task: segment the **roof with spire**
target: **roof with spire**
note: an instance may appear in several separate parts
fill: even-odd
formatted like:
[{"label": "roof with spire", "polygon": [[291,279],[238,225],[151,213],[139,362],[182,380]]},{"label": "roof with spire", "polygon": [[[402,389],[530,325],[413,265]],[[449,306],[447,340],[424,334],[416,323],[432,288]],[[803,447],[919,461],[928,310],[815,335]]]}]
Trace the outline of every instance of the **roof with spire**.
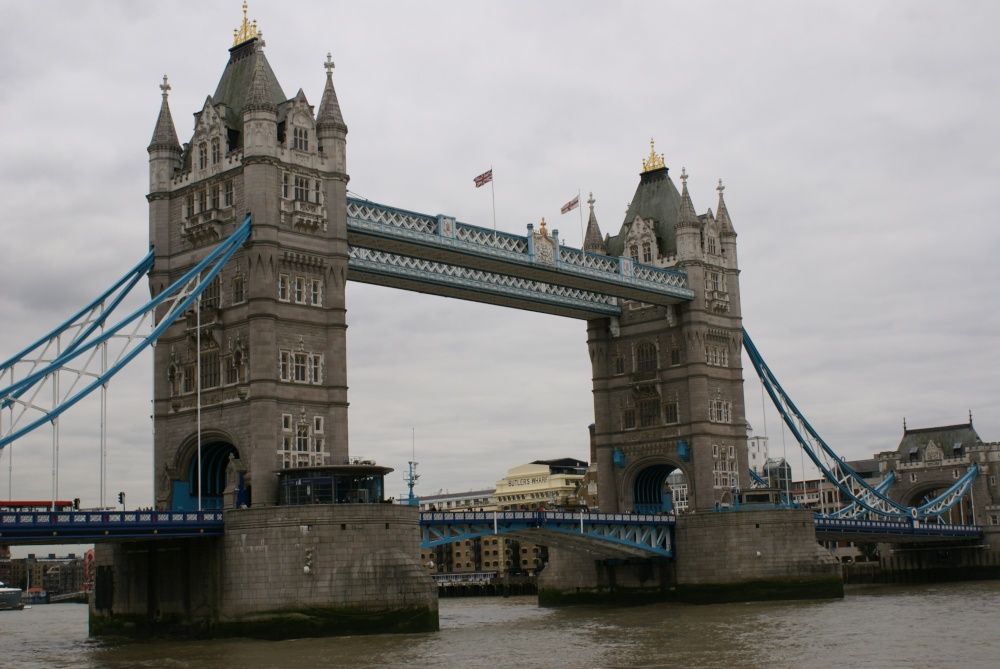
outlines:
[{"label": "roof with spire", "polygon": [[594,209],[595,200],[591,192],[588,199],[589,211],[589,216],[584,241],[583,250],[592,253],[598,253],[602,254],[606,253],[605,241],[602,237],[601,232],[596,217]]},{"label": "roof with spire", "polygon": [[652,139],[650,143],[651,149],[650,156],[643,160],[643,170],[640,175],[640,182],[627,210],[623,224],[618,234],[608,239],[607,246],[607,255],[616,256],[623,255],[625,239],[636,217],[639,216],[645,220],[652,220],[657,239],[660,256],[676,254],[676,235],[675,230],[681,198],[680,194],[669,176],[669,170],[666,166],[662,154],[656,155]]},{"label": "roof with spire", "polygon": [[904,433],[896,453],[906,456],[920,453],[922,459],[925,450],[932,442],[944,452],[945,457],[952,457],[952,451],[961,448],[966,448],[982,441],[973,426],[971,416],[969,422],[965,424],[913,429],[904,427]]},{"label": "roof with spire", "polygon": [[181,148],[173,122],[168,103],[168,93],[170,89],[166,75],[164,75],[163,82],[160,86],[162,93],[161,107],[148,150],[164,148],[180,151]]},{"label": "roof with spire", "polygon": [[225,105],[225,122],[228,127],[235,130],[242,130],[242,118],[245,105],[252,100],[255,106],[269,103],[278,109],[287,99],[263,52],[260,36],[254,38],[230,48],[230,57],[212,99],[215,105]]},{"label": "roof with spire", "polygon": [[332,127],[346,132],[347,128],[344,121],[332,79],[332,72],[334,65],[329,51],[324,66],[327,71],[327,78],[317,118],[317,130]]}]

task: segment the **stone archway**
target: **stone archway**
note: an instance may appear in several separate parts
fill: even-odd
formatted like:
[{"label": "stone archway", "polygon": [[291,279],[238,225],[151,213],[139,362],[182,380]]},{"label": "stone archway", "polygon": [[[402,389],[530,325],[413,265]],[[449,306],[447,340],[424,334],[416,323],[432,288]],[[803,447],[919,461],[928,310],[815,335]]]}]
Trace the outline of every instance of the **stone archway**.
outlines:
[{"label": "stone archway", "polygon": [[202,510],[223,509],[223,496],[227,483],[226,474],[231,458],[239,459],[240,453],[228,435],[213,432],[202,434],[199,465],[197,438],[189,439],[179,451],[176,470],[180,477],[172,481],[171,508],[177,510],[197,510],[199,505],[199,493]]},{"label": "stone archway", "polygon": [[[903,495],[900,504],[911,507],[919,507],[943,494],[950,488],[954,481],[945,479],[913,487]],[[950,524],[965,524],[973,522],[973,510],[970,498],[968,494],[955,505],[955,506],[939,516],[938,522]],[[933,518],[927,521],[933,523]]]},{"label": "stone archway", "polygon": [[669,513],[687,509],[688,487],[686,474],[678,466],[664,462],[646,465],[634,473],[631,485],[632,501],[630,509],[636,513]]}]

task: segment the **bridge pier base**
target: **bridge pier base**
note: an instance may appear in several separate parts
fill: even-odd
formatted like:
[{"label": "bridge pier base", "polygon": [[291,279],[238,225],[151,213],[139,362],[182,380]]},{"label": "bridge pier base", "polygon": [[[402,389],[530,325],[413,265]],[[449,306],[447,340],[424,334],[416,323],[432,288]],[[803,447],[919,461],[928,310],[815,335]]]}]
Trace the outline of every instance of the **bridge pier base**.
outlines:
[{"label": "bridge pier base", "polygon": [[804,509],[757,509],[726,512],[679,515],[676,527],[677,596],[680,601],[703,603],[781,599],[811,599],[843,597],[843,582],[839,561],[817,542],[812,511]]},{"label": "bridge pier base", "polygon": [[265,507],[226,511],[223,539],[175,539],[99,545],[95,553],[97,575],[90,619],[90,635],[120,635],[133,637],[178,636],[197,638],[233,636],[278,639],[369,633],[436,631],[439,625],[436,585],[419,563],[418,509],[388,503]]},{"label": "bridge pier base", "polygon": [[537,582],[539,605],[546,606],[605,603],[633,605],[673,599],[675,577],[673,564],[666,559],[599,560],[588,554],[549,547],[548,564],[539,575]]},{"label": "bridge pier base", "polygon": [[839,562],[816,541],[812,511],[792,509],[764,509],[728,512],[678,515],[675,532],[675,557],[673,561],[639,560],[596,560],[592,555],[550,548],[548,564],[538,577],[539,604],[545,606],[584,603],[642,604],[654,601],[680,601],[694,603],[843,597],[843,581]]}]

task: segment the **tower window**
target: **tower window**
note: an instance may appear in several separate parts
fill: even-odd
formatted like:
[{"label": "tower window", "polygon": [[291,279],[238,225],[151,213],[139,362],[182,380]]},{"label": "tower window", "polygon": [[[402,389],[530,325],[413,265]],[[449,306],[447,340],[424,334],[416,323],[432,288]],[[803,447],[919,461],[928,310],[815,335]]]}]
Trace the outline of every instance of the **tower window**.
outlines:
[{"label": "tower window", "polygon": [[624,356],[618,355],[613,358],[613,367],[615,375],[621,375],[625,373],[625,361]]},{"label": "tower window", "polygon": [[230,180],[225,183],[224,194],[223,199],[225,207],[232,207],[234,203],[234,187],[233,182],[234,181]]},{"label": "tower window", "polygon": [[185,200],[185,218],[191,218],[194,214],[194,194],[189,194]]},{"label": "tower window", "polygon": [[644,400],[639,403],[640,423],[640,427],[647,427],[659,424],[660,420],[659,409],[659,402],[655,399],[651,400]]},{"label": "tower window", "polygon": [[212,187],[210,200],[212,210],[219,209],[220,199],[220,190],[218,185]]},{"label": "tower window", "polygon": [[314,306],[321,306],[322,302],[322,291],[321,289],[322,285],[320,279],[312,279],[310,285],[310,303]]},{"label": "tower window", "polygon": [[239,276],[232,279],[232,300],[233,304],[237,304],[242,303],[245,299],[245,277]]},{"label": "tower window", "polygon": [[204,169],[207,167],[208,155],[208,149],[206,143],[203,142],[198,145],[199,165],[199,169]]},{"label": "tower window", "polygon": [[651,246],[650,242],[647,241],[642,243],[643,261],[644,263],[648,263],[652,262],[652,255]]},{"label": "tower window", "polygon": [[635,410],[631,408],[622,410],[622,429],[634,429],[636,426],[636,419]]},{"label": "tower window", "polygon": [[309,197],[309,182],[308,178],[296,176],[294,179],[294,200],[308,201]]},{"label": "tower window", "polygon": [[314,183],[314,199],[317,204],[321,204],[321,181],[317,179]]},{"label": "tower window", "polygon": [[294,294],[295,302],[300,304],[305,302],[305,279],[301,277],[295,277]]},{"label": "tower window", "polygon": [[630,251],[629,255],[633,261],[638,262],[639,257],[638,246],[634,244],[630,246],[629,252]]},{"label": "tower window", "polygon": [[278,297],[279,301],[289,301],[289,276],[281,273],[278,278]]},{"label": "tower window", "polygon": [[681,360],[680,349],[675,347],[670,350],[670,364],[673,366],[677,366],[681,364]]},{"label": "tower window", "polygon": [[310,354],[308,357],[308,382],[314,384],[319,384],[321,381],[321,362],[322,358],[320,354]]},{"label": "tower window", "polygon": [[679,407],[677,402],[672,402],[664,405],[667,424],[675,424],[679,422]]},{"label": "tower window", "polygon": [[655,346],[650,342],[642,342],[636,348],[636,372],[648,372],[657,370],[657,358]]},{"label": "tower window", "polygon": [[307,382],[307,356],[303,353],[294,353],[294,375],[293,380],[297,382]]},{"label": "tower window", "polygon": [[282,199],[289,199],[289,183],[290,179],[289,174],[286,172],[282,174]]},{"label": "tower window", "polygon": [[293,130],[293,149],[303,151],[308,151],[309,147],[308,136],[308,130],[304,128],[294,127]]},{"label": "tower window", "polygon": [[215,388],[219,386],[221,373],[220,360],[218,352],[208,352],[201,355],[201,387],[204,389]]},{"label": "tower window", "polygon": [[220,145],[220,140],[216,138],[212,140],[212,164],[215,165],[219,163],[221,158]]}]

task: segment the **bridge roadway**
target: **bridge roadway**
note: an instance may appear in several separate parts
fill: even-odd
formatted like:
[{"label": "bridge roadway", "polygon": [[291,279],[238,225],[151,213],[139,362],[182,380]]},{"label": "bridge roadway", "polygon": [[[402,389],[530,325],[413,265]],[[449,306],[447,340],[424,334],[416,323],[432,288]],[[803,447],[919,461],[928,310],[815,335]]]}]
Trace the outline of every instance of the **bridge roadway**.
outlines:
[{"label": "bridge roadway", "polygon": [[0,511],[0,545],[99,543],[132,540],[204,537],[221,537],[224,533],[224,515],[221,510],[196,512],[176,511],[132,511],[101,510],[97,511],[49,512],[23,512]]},{"label": "bridge roadway", "polygon": [[[544,545],[589,553],[599,559],[639,557],[671,557],[674,550],[673,534],[676,518],[672,515],[573,513],[553,511],[506,512],[429,512],[420,514],[421,546],[426,548],[472,538],[497,534]],[[102,510],[63,512],[23,512],[0,511],[0,545],[99,543],[120,541],[224,536],[224,511],[130,511]],[[892,543],[978,541],[983,539],[982,527],[972,525],[953,525],[842,519],[815,517],[817,540],[879,541]]]},{"label": "bridge roadway", "polygon": [[693,299],[695,292],[688,287],[686,273],[675,269],[662,269],[639,264],[626,257],[613,258],[563,246],[555,232],[540,235],[530,224],[525,237],[456,222],[454,218],[416,213],[355,198],[347,198],[347,237],[351,247],[348,276],[351,280],[583,319],[621,314],[617,297],[658,305],[671,305]]}]

